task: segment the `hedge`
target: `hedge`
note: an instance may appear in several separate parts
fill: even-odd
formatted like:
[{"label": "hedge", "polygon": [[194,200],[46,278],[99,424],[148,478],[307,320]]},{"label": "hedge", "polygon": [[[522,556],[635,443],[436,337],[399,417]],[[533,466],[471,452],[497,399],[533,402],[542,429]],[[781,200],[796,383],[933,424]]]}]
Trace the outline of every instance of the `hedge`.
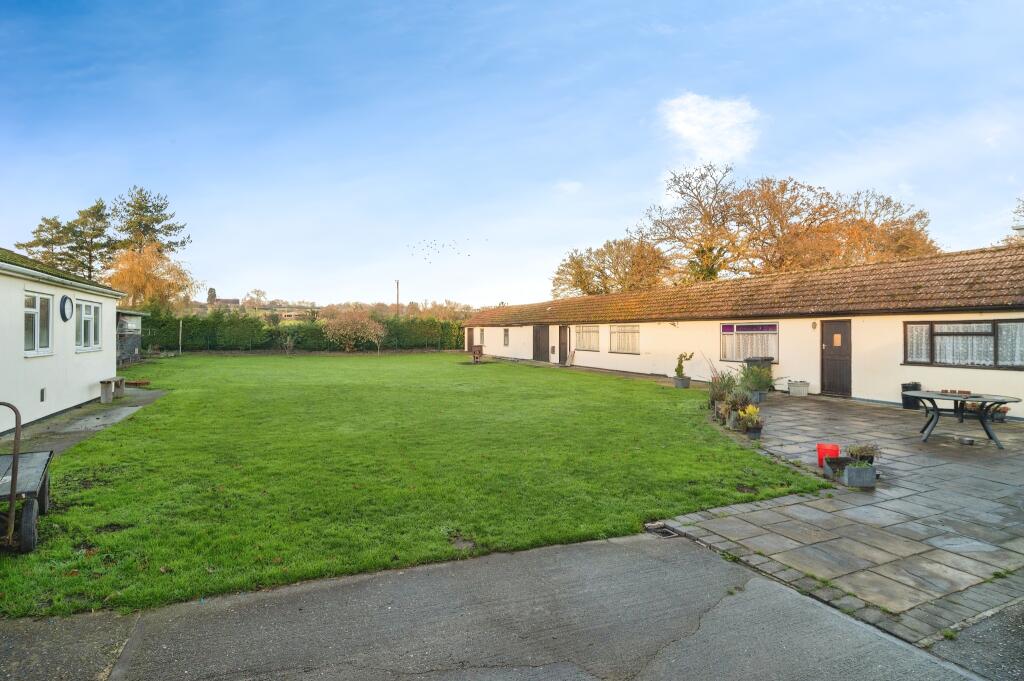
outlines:
[{"label": "hedge", "polygon": [[[184,351],[223,350],[242,351],[282,349],[285,338],[292,337],[295,350],[308,351],[339,351],[343,349],[327,338],[321,324],[315,321],[286,321],[274,326],[257,317],[233,312],[215,311],[206,316],[187,316],[179,318],[172,315],[157,314],[143,319],[143,347],[148,350],[156,348],[169,350],[178,348],[179,320],[181,324],[181,346]],[[386,349],[461,349],[463,345],[462,322],[435,319],[403,318],[381,319],[388,331],[382,346]],[[366,351],[377,349],[369,342],[358,345],[356,349]]]}]

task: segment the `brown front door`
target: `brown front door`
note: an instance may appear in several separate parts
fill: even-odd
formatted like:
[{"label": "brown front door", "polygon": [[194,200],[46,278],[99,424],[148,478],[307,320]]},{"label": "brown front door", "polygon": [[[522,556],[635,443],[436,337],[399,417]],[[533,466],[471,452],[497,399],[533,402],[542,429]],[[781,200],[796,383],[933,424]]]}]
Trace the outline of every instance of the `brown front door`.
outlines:
[{"label": "brown front door", "polygon": [[568,360],[569,344],[569,326],[559,326],[559,364],[565,366]]},{"label": "brown front door", "polygon": [[831,320],[822,322],[821,328],[822,338],[821,368],[822,378],[821,392],[829,395],[851,397],[852,377],[851,323],[847,320]]},{"label": "brown front door", "polygon": [[472,351],[472,347],[474,344],[474,328],[471,327],[467,329],[467,344],[466,351]]},{"label": "brown front door", "polygon": [[533,359],[537,361],[550,361],[549,354],[549,327],[546,325],[533,327]]}]

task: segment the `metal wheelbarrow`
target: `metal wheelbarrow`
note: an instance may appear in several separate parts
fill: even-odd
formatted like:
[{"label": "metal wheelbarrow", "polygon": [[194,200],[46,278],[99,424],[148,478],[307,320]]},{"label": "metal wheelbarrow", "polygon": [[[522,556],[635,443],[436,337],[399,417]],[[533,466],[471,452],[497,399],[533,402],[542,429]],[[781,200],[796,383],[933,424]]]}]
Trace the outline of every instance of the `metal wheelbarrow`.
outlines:
[{"label": "metal wheelbarrow", "polygon": [[[34,550],[38,542],[38,516],[47,514],[50,509],[50,485],[48,468],[53,456],[53,451],[21,453],[20,448],[22,424],[19,410],[10,403],[0,401],[0,405],[13,410],[15,420],[14,439],[11,455],[0,455],[0,500],[6,497],[8,504],[6,515],[0,517],[0,546],[26,553]],[[20,511],[16,510],[18,501],[22,501]]]}]

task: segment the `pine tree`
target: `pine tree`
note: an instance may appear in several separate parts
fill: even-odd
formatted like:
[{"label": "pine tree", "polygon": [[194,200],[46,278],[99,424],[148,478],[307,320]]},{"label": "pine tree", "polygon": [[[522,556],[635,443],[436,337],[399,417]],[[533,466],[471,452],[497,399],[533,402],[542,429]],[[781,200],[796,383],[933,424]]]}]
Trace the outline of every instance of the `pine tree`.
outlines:
[{"label": "pine tree", "polygon": [[117,222],[116,227],[119,237],[119,248],[140,252],[151,244],[156,244],[161,252],[172,253],[189,244],[191,240],[189,235],[183,233],[186,223],[174,221],[175,213],[168,211],[169,203],[165,195],[151,192],[139,186],[133,186],[126,194],[115,199],[113,206],[113,215]]},{"label": "pine tree", "polygon": [[79,210],[76,218],[65,225],[68,241],[63,259],[65,270],[90,279],[97,279],[112,259],[115,248],[115,242],[110,233],[111,222],[109,209],[101,198],[85,209]]},{"label": "pine tree", "polygon": [[22,242],[15,242],[16,247],[40,262],[55,268],[63,269],[65,250],[69,241],[69,231],[65,225],[58,216],[40,218],[39,224],[32,232],[32,239]]}]

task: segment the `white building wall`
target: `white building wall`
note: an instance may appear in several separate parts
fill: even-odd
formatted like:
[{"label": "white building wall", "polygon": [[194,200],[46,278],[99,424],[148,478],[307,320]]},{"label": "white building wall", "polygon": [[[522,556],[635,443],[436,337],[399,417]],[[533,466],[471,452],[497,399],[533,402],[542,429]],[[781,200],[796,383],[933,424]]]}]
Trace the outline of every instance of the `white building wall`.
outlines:
[{"label": "white building wall", "polygon": [[[671,322],[640,323],[639,354],[618,354],[609,352],[609,324],[600,324],[600,346],[598,351],[576,350],[576,324],[570,327],[570,351],[575,350],[574,365],[646,374],[673,376],[678,353],[694,352],[694,359],[686,363],[686,374],[698,380],[710,379],[712,365],[720,370],[739,369],[743,363],[720,361],[720,323],[756,323],[777,322],[779,326],[779,358],[773,369],[779,389],[785,389],[787,380],[808,380],[811,393],[821,393],[821,322],[830,319],[850,319],[851,325],[852,361],[852,394],[854,398],[895,403],[900,402],[900,384],[913,381],[921,382],[924,389],[969,389],[974,391],[1024,397],[1024,371],[949,367],[903,366],[903,322],[908,321],[950,321],[1024,318],[1024,312],[1010,313],[1005,312],[848,317],[839,317]],[[532,326],[510,327],[511,344],[508,349],[501,345],[502,327],[487,327],[485,353],[493,356],[532,359]],[[557,362],[558,326],[550,326],[550,344],[556,347],[549,361]],[[1024,406],[1011,407],[1011,415],[1024,417]]]},{"label": "white building wall", "polygon": [[[110,294],[86,293],[55,284],[32,281],[0,272],[0,401],[12,402],[20,411],[25,423],[97,398],[100,393],[100,380],[114,376],[116,372],[116,298]],[[53,296],[51,354],[27,357],[24,350],[24,296],[30,292]],[[67,295],[74,301],[88,301],[102,306],[101,333],[101,350],[80,352],[75,348],[75,317],[65,323],[60,317],[59,305],[62,295]],[[15,424],[11,412],[0,408],[0,432],[8,430]],[[40,390],[45,390],[45,399],[40,399]]]}]

